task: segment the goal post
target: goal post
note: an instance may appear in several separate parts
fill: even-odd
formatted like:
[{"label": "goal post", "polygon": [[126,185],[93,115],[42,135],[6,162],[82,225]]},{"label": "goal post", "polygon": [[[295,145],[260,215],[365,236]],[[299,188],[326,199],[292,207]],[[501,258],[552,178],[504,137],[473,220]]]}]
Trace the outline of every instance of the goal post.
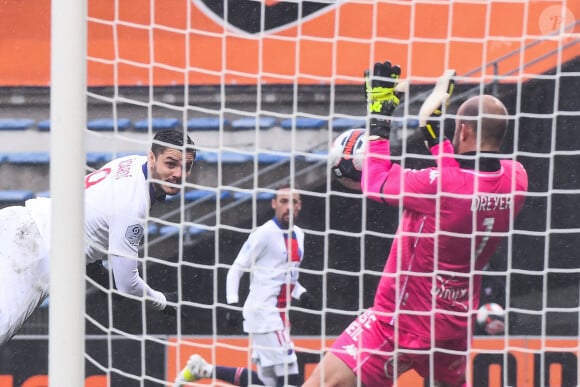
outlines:
[{"label": "goal post", "polygon": [[[577,328],[578,301],[557,302],[554,288],[560,279],[573,289],[570,278],[580,274],[569,245],[580,224],[569,217],[580,188],[576,174],[580,148],[573,134],[578,121],[573,87],[580,71],[579,2],[570,0],[338,1],[244,1],[162,0],[143,2],[107,0],[71,4],[53,0],[51,189],[54,214],[67,214],[66,224],[53,215],[51,286],[51,342],[71,344],[51,347],[51,385],[83,385],[77,381],[87,361],[87,375],[120,380],[111,385],[136,386],[170,384],[191,353],[201,353],[209,361],[251,367],[247,336],[225,325],[225,275],[248,234],[270,217],[273,189],[283,181],[300,190],[304,204],[300,221],[308,241],[300,276],[321,304],[320,310],[290,309],[302,376],[307,376],[337,335],[371,303],[401,210],[368,202],[360,193],[341,186],[330,174],[326,155],[330,142],[345,130],[366,125],[362,73],[377,61],[390,60],[401,66],[409,95],[404,98],[392,140],[394,158],[408,168],[418,167],[430,160],[417,134],[417,108],[438,77],[448,68],[456,68],[458,81],[451,108],[470,95],[492,93],[502,97],[510,112],[511,125],[505,153],[529,166],[531,189],[521,218],[515,222],[498,253],[501,262],[483,275],[499,279],[508,327],[506,336],[477,337],[469,357],[469,378],[484,378],[493,387],[513,378],[544,379],[560,364],[562,381],[579,368],[570,356],[580,357],[577,337],[565,336],[567,327]],[[182,183],[180,194],[152,207],[141,253],[141,275],[154,289],[178,293],[179,304],[177,320],[147,309],[145,299],[122,296],[111,286],[83,276],[85,263],[77,257],[82,239],[80,188],[85,157],[89,168],[98,167],[112,157],[146,152],[156,131],[169,128],[185,129],[197,145],[198,152],[191,178]],[[418,385],[423,380],[414,374],[403,376],[400,386]],[[84,348],[85,320],[92,342]],[[90,125],[105,117],[108,128]],[[85,280],[90,284],[84,313]],[[76,381],[57,382],[65,373]],[[569,182],[561,169],[573,170]],[[83,283],[68,280],[76,272]],[[548,317],[551,313],[561,317],[562,324]]]},{"label": "goal post", "polygon": [[85,152],[84,129],[86,122],[86,78],[86,32],[87,0],[69,2],[65,0],[52,0],[51,5],[51,106],[50,111],[51,127],[50,160],[51,220],[49,344],[49,385],[54,386],[83,386],[85,378],[85,298],[84,199]]}]

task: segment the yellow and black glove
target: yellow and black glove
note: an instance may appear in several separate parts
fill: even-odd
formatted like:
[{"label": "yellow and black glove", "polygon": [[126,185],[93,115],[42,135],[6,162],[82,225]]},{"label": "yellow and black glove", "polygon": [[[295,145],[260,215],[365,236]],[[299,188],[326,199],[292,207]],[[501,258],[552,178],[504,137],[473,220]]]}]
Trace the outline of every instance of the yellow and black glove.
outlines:
[{"label": "yellow and black glove", "polygon": [[420,129],[425,139],[425,145],[429,149],[443,141],[445,137],[441,132],[443,118],[442,116],[444,108],[447,107],[450,98],[454,90],[455,82],[454,83],[455,70],[447,70],[439,79],[435,87],[431,93],[422,104],[419,114],[419,123]]},{"label": "yellow and black glove", "polygon": [[369,139],[380,137],[385,139],[389,139],[391,127],[391,122],[390,117],[400,101],[396,88],[402,71],[398,65],[393,65],[388,61],[381,63],[375,63],[372,74],[369,70],[365,71],[365,88],[367,103],[368,113],[370,113],[369,128]]}]

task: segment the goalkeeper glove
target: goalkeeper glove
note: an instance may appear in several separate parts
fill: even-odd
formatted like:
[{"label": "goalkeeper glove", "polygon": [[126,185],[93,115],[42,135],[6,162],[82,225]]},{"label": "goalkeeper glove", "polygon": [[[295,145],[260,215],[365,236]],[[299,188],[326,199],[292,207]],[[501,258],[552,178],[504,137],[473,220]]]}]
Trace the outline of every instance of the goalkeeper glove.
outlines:
[{"label": "goalkeeper glove", "polygon": [[389,139],[391,127],[391,123],[389,118],[400,102],[398,94],[395,90],[401,73],[401,69],[398,65],[392,66],[388,60],[383,63],[375,63],[372,75],[369,70],[365,70],[365,89],[367,101],[367,109],[371,116],[369,123],[369,139],[375,139],[380,138]]},{"label": "goalkeeper glove", "polygon": [[439,79],[434,89],[422,104],[419,114],[419,123],[420,129],[425,139],[425,143],[428,149],[439,144],[443,139],[441,132],[441,125],[443,108],[447,106],[450,98],[454,90],[454,82],[455,70],[447,70]]}]

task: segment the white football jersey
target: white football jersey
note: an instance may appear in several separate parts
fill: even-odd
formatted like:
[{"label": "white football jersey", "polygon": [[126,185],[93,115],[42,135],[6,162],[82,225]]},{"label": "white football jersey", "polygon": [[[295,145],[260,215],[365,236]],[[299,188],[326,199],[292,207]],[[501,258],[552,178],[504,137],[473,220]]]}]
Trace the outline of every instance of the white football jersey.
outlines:
[{"label": "white football jersey", "polygon": [[[140,297],[145,295],[153,299],[153,308],[163,310],[167,300],[163,294],[149,287],[139,275],[138,249],[144,234],[144,228],[151,203],[150,192],[150,185],[147,179],[147,156],[128,156],[111,161],[98,170],[85,177],[85,258],[87,263],[110,259],[109,265],[113,271],[116,286],[119,291]],[[39,198],[27,201],[26,205],[44,238],[47,250],[50,233],[50,199]]]},{"label": "white football jersey", "polygon": [[147,169],[147,156],[128,156],[111,161],[98,170],[86,176],[85,181],[85,215],[86,257],[88,263],[107,258],[108,254],[126,257],[137,257],[139,245],[144,234],[144,228],[150,205],[149,184],[146,177]]},{"label": "white football jersey", "polygon": [[244,325],[244,332],[261,333],[285,329],[285,312],[291,297],[298,299],[307,290],[298,283],[299,273],[298,269],[303,257],[304,245],[304,233],[301,228],[295,226],[289,240],[284,236],[289,234],[287,230],[281,229],[273,218],[252,232],[242,247],[227,275],[227,302],[231,304],[239,301],[238,289],[241,276],[248,271],[250,275],[249,293],[243,307]]}]

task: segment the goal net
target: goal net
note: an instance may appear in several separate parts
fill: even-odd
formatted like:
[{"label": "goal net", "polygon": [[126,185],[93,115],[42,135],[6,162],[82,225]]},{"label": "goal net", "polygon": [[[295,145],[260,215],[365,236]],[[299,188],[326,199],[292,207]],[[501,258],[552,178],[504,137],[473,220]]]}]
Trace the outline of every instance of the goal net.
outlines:
[{"label": "goal net", "polygon": [[[484,273],[482,302],[500,304],[505,311],[505,333],[492,336],[474,326],[475,337],[468,354],[468,381],[474,385],[578,385],[578,234],[580,227],[576,213],[580,187],[578,73],[580,3],[574,0],[334,1],[248,1],[170,0],[144,2],[102,0],[88,2],[88,53],[87,170],[95,170],[113,158],[129,154],[146,154],[155,132],[169,128],[185,129],[199,148],[192,175],[181,187],[181,193],[151,208],[143,245],[141,275],[151,287],[166,292],[178,291],[177,318],[147,309],[145,299],[127,298],[115,289],[107,263],[87,267],[86,336],[86,385],[169,386],[192,353],[200,354],[212,364],[252,367],[248,338],[241,329],[226,326],[225,277],[249,232],[272,217],[271,200],[278,184],[288,183],[302,194],[302,211],[297,222],[306,232],[305,258],[300,270],[301,283],[314,295],[318,307],[309,309],[293,303],[289,316],[302,379],[308,376],[337,336],[372,303],[374,294],[402,210],[374,203],[338,183],[330,174],[326,154],[333,139],[347,129],[365,126],[366,110],[362,72],[380,60],[400,64],[408,90],[398,110],[392,145],[397,162],[411,169],[432,163],[417,132],[417,109],[444,69],[456,69],[458,85],[448,108],[450,115],[469,95],[494,94],[506,104],[511,118],[510,131],[502,148],[507,157],[521,161],[528,171],[531,186],[523,210]],[[398,385],[411,386],[430,383],[412,371],[400,376]],[[242,301],[247,293],[248,278],[239,287]]]}]

